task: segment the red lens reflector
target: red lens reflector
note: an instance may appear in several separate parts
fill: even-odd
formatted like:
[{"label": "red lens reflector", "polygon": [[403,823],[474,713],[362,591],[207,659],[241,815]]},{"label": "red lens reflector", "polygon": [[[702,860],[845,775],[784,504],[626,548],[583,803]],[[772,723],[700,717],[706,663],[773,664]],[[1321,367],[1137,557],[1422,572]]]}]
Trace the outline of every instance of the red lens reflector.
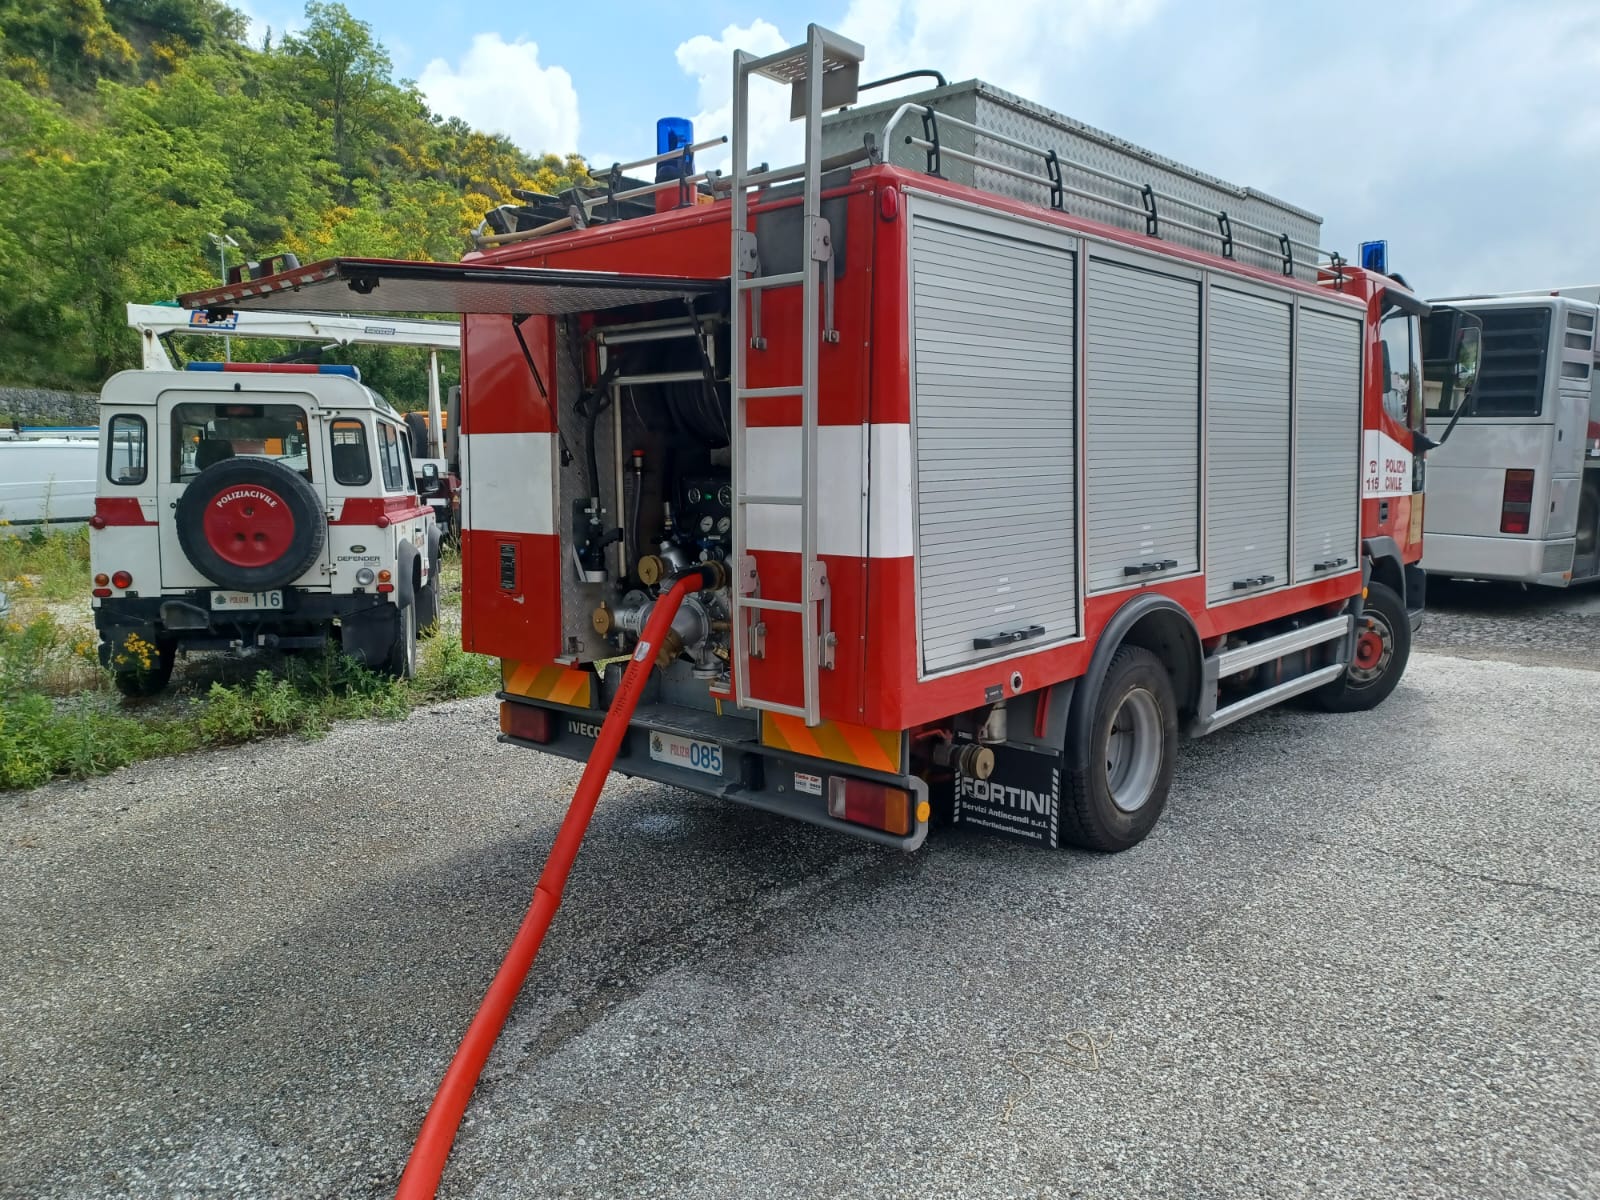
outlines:
[{"label": "red lens reflector", "polygon": [[903,836],[910,833],[911,826],[911,804],[909,792],[860,779],[833,776],[829,778],[828,811],[833,817]]},{"label": "red lens reflector", "polygon": [[131,574],[125,571],[117,571],[112,575],[111,579],[112,585],[119,589],[126,589],[132,586],[133,579]]},{"label": "red lens reflector", "polygon": [[99,598],[107,598],[113,594],[109,588],[97,587],[92,590],[92,596]]},{"label": "red lens reflector", "polygon": [[98,513],[89,518],[88,523],[92,529],[100,530],[106,528],[107,523],[104,517],[100,516]]},{"label": "red lens reflector", "polygon": [[1526,534],[1530,531],[1530,522],[1535,480],[1535,471],[1526,469],[1506,470],[1503,487],[1501,533]]},{"label": "red lens reflector", "polygon": [[900,194],[897,188],[891,187],[886,187],[879,192],[879,206],[881,219],[886,222],[892,222],[897,219],[900,208]]},{"label": "red lens reflector", "polygon": [[500,709],[500,726],[502,733],[515,738],[547,744],[552,740],[552,715],[549,710],[518,703],[502,702]]},{"label": "red lens reflector", "polygon": [[376,586],[375,590],[380,593],[392,593],[395,589],[395,585],[391,583],[381,583]]}]

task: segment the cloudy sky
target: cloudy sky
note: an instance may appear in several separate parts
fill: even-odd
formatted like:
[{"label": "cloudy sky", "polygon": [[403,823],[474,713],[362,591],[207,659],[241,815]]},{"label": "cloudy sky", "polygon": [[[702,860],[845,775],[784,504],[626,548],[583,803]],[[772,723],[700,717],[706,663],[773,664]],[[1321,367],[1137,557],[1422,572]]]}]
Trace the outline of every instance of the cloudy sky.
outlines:
[{"label": "cloudy sky", "polygon": [[[1600,182],[1600,0],[1299,0],[1006,0],[819,0],[804,16],[864,42],[868,78],[914,67],[937,67],[953,80],[976,76],[1203,170],[1272,193],[1325,216],[1323,244],[1352,254],[1361,239],[1387,238],[1392,264],[1428,295],[1535,288],[1600,280],[1594,197]],[[507,134],[529,151],[577,149],[598,165],[650,154],[658,116],[693,116],[700,135],[726,132],[731,50],[765,52],[801,40],[805,28],[793,5],[742,2],[483,5],[452,0],[344,0],[388,45],[400,74],[416,80],[437,110]],[[756,115],[754,157],[791,161],[795,136],[774,88],[773,104]],[[249,0],[256,28],[293,25],[300,7],[291,0]]]}]

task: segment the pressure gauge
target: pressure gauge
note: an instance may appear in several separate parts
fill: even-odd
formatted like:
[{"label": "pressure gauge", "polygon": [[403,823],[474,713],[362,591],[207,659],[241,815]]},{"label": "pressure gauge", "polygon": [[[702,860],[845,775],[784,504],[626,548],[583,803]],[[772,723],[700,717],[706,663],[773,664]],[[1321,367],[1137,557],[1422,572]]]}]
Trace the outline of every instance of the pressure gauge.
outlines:
[{"label": "pressure gauge", "polygon": [[711,514],[704,515],[700,522],[700,531],[703,533],[710,533],[715,526],[716,522],[715,518]]},{"label": "pressure gauge", "polygon": [[702,491],[697,487],[692,486],[687,489],[687,500],[690,505],[697,504],[702,500]]},{"label": "pressure gauge", "polygon": [[719,534],[727,534],[731,528],[731,518],[728,516],[724,516],[718,519],[716,527]]},{"label": "pressure gauge", "polygon": [[716,496],[717,501],[720,506],[725,508],[731,507],[732,497],[731,486],[727,484],[719,486]]}]

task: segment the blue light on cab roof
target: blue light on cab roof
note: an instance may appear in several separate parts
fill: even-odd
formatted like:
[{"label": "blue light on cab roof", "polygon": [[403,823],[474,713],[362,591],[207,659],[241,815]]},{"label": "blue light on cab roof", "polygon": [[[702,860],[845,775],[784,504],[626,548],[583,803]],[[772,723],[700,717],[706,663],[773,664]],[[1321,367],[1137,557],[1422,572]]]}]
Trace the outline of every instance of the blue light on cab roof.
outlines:
[{"label": "blue light on cab roof", "polygon": [[1360,243],[1360,262],[1363,269],[1386,275],[1388,274],[1387,253],[1387,240],[1377,240]]},{"label": "blue light on cab roof", "polygon": [[[665,154],[693,144],[694,138],[692,121],[677,117],[664,117],[657,121],[657,154]],[[692,152],[687,152],[680,158],[667,160],[657,164],[657,181],[694,175]]]}]

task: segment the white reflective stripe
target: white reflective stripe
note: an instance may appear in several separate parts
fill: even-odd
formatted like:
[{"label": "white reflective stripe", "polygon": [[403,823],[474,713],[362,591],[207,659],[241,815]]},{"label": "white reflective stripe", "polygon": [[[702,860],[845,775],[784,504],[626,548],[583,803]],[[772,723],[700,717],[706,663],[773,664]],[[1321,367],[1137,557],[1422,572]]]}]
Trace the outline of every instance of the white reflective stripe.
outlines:
[{"label": "white reflective stripe", "polygon": [[555,533],[553,489],[554,471],[554,437],[548,432],[461,434],[463,528],[509,533],[548,534]]},{"label": "white reflective stripe", "polygon": [[868,544],[869,556],[879,558],[911,557],[914,552],[913,525],[913,491],[910,426],[906,424],[875,424],[870,426],[870,482]]},{"label": "white reflective stripe", "polygon": [[[868,426],[821,426],[818,431],[818,550],[819,554],[863,557],[903,557],[912,554],[912,522],[909,426],[900,423]],[[798,427],[750,427],[746,439],[746,477],[751,495],[798,496],[800,489],[800,431]],[[800,510],[794,506],[752,505],[747,510],[747,544],[752,551],[801,551]],[[868,462],[872,478],[869,496]]]}]

